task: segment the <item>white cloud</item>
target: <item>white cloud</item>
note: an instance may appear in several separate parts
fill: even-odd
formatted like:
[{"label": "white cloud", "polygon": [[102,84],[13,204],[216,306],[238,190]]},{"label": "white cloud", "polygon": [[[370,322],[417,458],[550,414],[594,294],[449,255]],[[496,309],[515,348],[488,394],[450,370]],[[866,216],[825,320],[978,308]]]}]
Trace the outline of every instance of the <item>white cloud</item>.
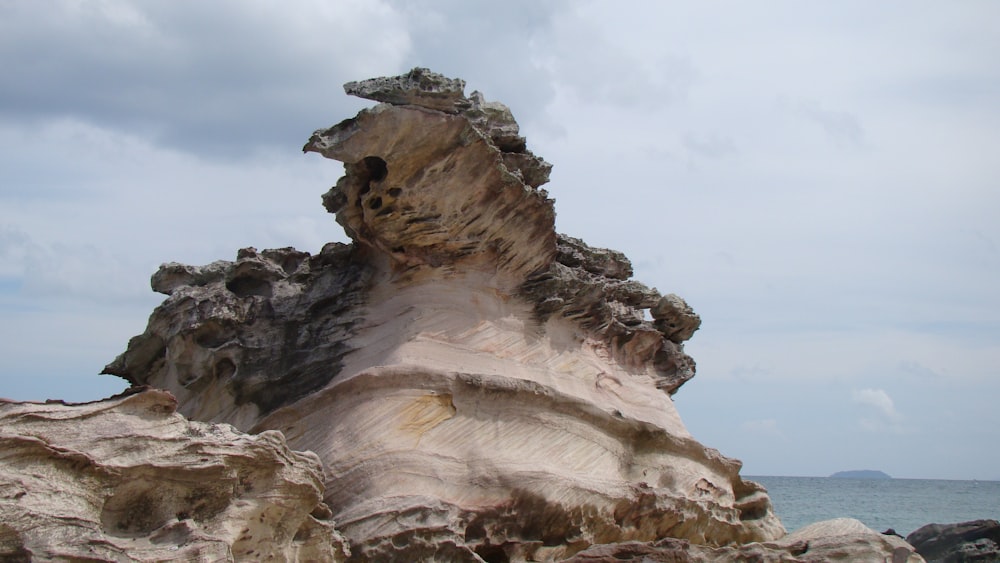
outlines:
[{"label": "white cloud", "polygon": [[867,389],[856,390],[852,392],[852,400],[856,403],[874,408],[878,412],[887,419],[898,419],[899,415],[890,396],[883,389]]},{"label": "white cloud", "polygon": [[892,399],[885,390],[879,389],[866,388],[852,391],[852,401],[864,407],[865,411],[859,420],[861,428],[870,432],[878,432],[887,431],[897,433],[904,431],[903,422],[903,416],[898,412]]},{"label": "white cloud", "polygon": [[[98,3],[80,3],[72,0],[42,0],[30,3],[5,3],[0,7],[0,61],[5,69],[5,89],[0,90],[0,117],[30,122],[68,115],[102,127],[142,130],[156,141],[187,152],[246,157],[261,147],[299,147],[315,127],[332,124],[341,114],[356,109],[360,104],[343,96],[341,84],[360,75],[390,74],[400,70],[411,46],[404,15],[379,0],[325,2],[304,0],[287,5],[256,0],[226,0],[194,4],[152,0],[106,0]],[[330,124],[317,122],[317,115],[329,115]]]}]

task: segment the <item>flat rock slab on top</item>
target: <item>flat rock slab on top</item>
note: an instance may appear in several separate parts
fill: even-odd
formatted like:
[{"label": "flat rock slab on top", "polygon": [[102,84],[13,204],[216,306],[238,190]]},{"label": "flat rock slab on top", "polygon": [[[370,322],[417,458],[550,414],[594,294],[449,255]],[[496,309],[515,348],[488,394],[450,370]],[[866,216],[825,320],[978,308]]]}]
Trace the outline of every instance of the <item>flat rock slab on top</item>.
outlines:
[{"label": "flat rock slab on top", "polygon": [[392,77],[382,77],[346,83],[344,87],[346,93],[360,98],[397,105],[414,105],[450,113],[456,113],[471,108],[471,103],[464,95],[465,81],[460,79],[450,79],[424,68],[414,68],[408,74]]}]

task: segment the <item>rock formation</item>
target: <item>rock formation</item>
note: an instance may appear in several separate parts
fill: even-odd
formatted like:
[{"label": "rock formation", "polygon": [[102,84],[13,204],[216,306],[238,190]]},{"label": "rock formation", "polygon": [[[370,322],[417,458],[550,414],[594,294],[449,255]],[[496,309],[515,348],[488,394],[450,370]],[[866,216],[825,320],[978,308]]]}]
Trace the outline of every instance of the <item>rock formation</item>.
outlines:
[{"label": "rock formation", "polygon": [[682,347],[701,322],[679,296],[664,296],[634,280],[626,257],[555,233],[553,203],[542,188],[551,166],[528,150],[508,109],[477,94],[465,98],[462,83],[417,68],[406,76],[347,84],[348,92],[385,102],[312,136],[304,149],[344,162],[346,173],[322,200],[354,241],[353,245],[329,244],[316,257],[290,249],[239,252],[236,260],[198,268],[168,263],[153,277],[153,288],[170,296],[151,316],[149,328],[105,371],[176,394],[181,412],[197,420],[228,422],[245,431],[281,430],[294,448],[316,451],[327,467],[326,499],[355,553],[368,558],[520,559],[564,557],[595,543],[675,537],[715,545],[774,539],[785,533],[761,487],[738,477],[739,463],[699,444],[686,432],[669,396],[694,374],[694,364]]},{"label": "rock formation", "polygon": [[189,421],[175,412],[176,402],[167,391],[147,390],[93,403],[68,405],[56,401],[44,404],[0,402],[0,560],[137,561],[196,560],[200,561],[259,560],[345,561],[348,543],[333,529],[329,508],[322,502],[322,467],[316,455],[290,452],[281,434],[270,430],[251,437],[225,425]]},{"label": "rock formation", "polygon": [[682,540],[667,538],[652,542],[629,542],[591,547],[568,559],[566,563],[618,563],[630,561],[646,563],[721,563],[725,562],[788,563],[870,562],[875,563],[918,563],[924,560],[901,538],[880,534],[866,527],[859,521],[848,518],[839,518],[807,526],[777,541],[729,546],[712,546],[698,545]]},{"label": "rock formation", "polygon": [[993,562],[1000,561],[1000,523],[996,520],[977,520],[954,524],[929,524],[918,529],[907,536],[906,541],[915,547],[918,552],[929,562],[955,563],[974,562]]},{"label": "rock formation", "polygon": [[[294,249],[240,250],[234,260],[199,266],[165,263],[152,278],[153,289],[168,296],[150,317],[148,326],[104,372],[172,393],[183,416],[208,423],[225,423],[276,442],[279,431],[292,449],[314,451],[325,468],[324,499],[355,560],[503,561],[624,558],[628,548],[663,555],[687,545],[688,560],[741,560],[763,554],[775,561],[792,561],[823,541],[819,535],[783,544],[784,530],[763,487],[739,477],[740,463],[698,443],[685,429],[670,397],[694,375],[695,364],[682,348],[701,322],[680,296],[664,295],[632,279],[631,263],[619,252],[595,248],[555,232],[553,202],[542,188],[552,166],[529,151],[508,108],[477,93],[465,97],[464,83],[418,68],[403,76],[348,83],[346,91],[381,103],[311,137],[303,149],[343,162],[346,173],[322,198],[354,243],[329,243],[315,256]],[[166,515],[143,527],[140,535],[165,534],[183,518]],[[866,554],[883,559],[893,552],[872,542]],[[845,537],[835,524],[823,538]]]}]

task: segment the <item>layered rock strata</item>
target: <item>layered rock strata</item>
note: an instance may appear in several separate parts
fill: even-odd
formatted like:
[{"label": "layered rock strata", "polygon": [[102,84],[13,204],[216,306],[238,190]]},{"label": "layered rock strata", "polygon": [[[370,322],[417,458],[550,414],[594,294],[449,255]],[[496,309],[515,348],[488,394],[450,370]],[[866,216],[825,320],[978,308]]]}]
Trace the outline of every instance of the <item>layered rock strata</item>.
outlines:
[{"label": "layered rock strata", "polygon": [[316,256],[289,249],[240,251],[236,260],[196,267],[167,263],[153,277],[153,288],[169,296],[152,314],[148,328],[105,370],[139,384],[166,388],[178,397],[180,412],[200,420],[230,423],[245,431],[281,430],[294,448],[315,451],[327,467],[326,498],[356,557],[488,561],[563,558],[594,544],[673,537],[710,546],[776,539],[785,533],[761,487],[739,477],[740,464],[693,440],[681,421],[669,396],[694,375],[694,363],[682,349],[701,321],[679,296],[664,295],[631,279],[631,266],[624,255],[555,234],[553,202],[541,187],[552,167],[529,151],[508,108],[476,94],[464,97],[464,83],[417,68],[405,76],[347,84],[348,92],[383,102],[311,137],[304,150],[344,162],[346,174],[322,199],[354,242],[349,245],[329,244]]},{"label": "layered rock strata", "polygon": [[0,402],[0,554],[3,560],[225,560],[620,561],[922,561],[902,539],[877,534],[852,519],[823,522],[786,536],[762,487],[739,477],[740,464],[695,441],[685,429],[670,398],[695,372],[683,346],[701,322],[684,300],[637,283],[625,255],[555,233],[553,203],[542,188],[552,166],[529,151],[508,108],[477,93],[465,97],[463,82],[416,68],[406,75],[347,84],[346,91],[382,103],[311,137],[304,150],[343,161],[346,174],[322,199],[354,243],[330,243],[315,255],[291,249],[241,249],[234,260],[199,266],[165,263],[152,278],[153,289],[168,296],[141,333],[105,371],[131,381],[132,392],[99,402],[76,405]]},{"label": "layered rock strata", "polygon": [[268,430],[251,437],[226,425],[189,421],[175,412],[176,400],[165,391],[146,390],[99,402],[75,405],[52,402],[45,404],[0,402],[0,561],[230,561],[234,560],[345,561],[349,553],[346,540],[334,530],[329,508],[322,502],[322,466],[317,456],[290,451],[280,433]]}]

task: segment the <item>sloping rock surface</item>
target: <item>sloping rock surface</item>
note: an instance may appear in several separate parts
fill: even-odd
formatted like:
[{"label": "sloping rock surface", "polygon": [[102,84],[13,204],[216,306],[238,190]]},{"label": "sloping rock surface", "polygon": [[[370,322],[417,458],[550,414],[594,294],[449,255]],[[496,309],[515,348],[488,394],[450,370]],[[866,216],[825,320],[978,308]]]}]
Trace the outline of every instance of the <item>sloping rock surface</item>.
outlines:
[{"label": "sloping rock surface", "polygon": [[345,540],[334,530],[328,507],[322,501],[322,467],[315,454],[290,451],[280,433],[269,431],[251,437],[225,425],[189,421],[175,412],[176,400],[166,391],[148,390],[93,403],[72,405],[0,402],[0,561],[58,560],[75,561],[233,561],[237,560],[344,561],[350,553]]},{"label": "sloping rock surface", "polygon": [[851,518],[838,518],[812,524],[799,529],[776,542],[780,546],[802,545],[806,550],[797,556],[801,561],[809,563],[835,562],[908,563],[918,563],[923,561],[923,557],[916,553],[913,547],[897,536],[881,534],[867,527],[859,521]]}]

